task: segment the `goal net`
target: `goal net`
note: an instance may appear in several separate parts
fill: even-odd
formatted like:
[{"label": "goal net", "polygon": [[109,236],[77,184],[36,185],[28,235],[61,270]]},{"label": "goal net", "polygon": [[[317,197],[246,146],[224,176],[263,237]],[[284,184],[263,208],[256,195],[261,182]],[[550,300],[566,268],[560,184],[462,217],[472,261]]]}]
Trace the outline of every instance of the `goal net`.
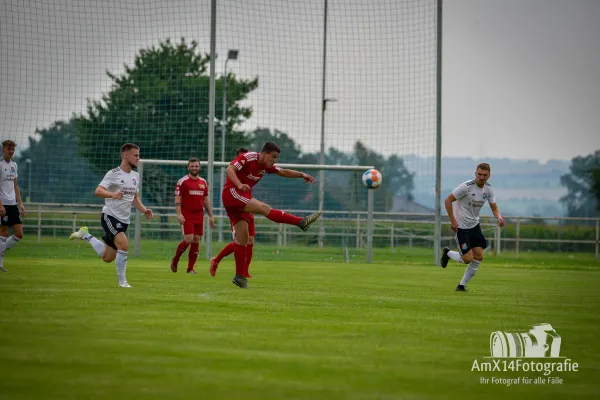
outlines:
[{"label": "goal net", "polygon": [[[282,148],[281,162],[293,164],[373,166],[383,173],[384,185],[372,193],[360,186],[360,171],[311,170],[320,183],[311,187],[282,177],[267,178],[256,187],[255,196],[277,208],[307,213],[321,208],[326,212],[322,237],[302,236],[261,220],[259,240],[266,240],[264,257],[288,245],[322,252],[324,261],[329,250],[338,257],[342,248],[359,248],[361,260],[366,258],[366,234],[379,250],[409,244],[402,227],[388,223],[404,212],[432,216],[434,209],[436,130],[436,68],[437,0],[382,0],[216,1],[216,30],[211,31],[211,0],[144,1],[128,0],[7,0],[0,3],[0,92],[0,117],[3,123],[3,138],[17,142],[18,179],[28,212],[25,221],[25,239],[19,247],[28,249],[25,255],[35,257],[81,257],[90,250],[71,246],[64,238],[79,225],[87,224],[94,235],[101,237],[99,214],[102,202],[93,192],[105,173],[120,164],[119,147],[128,141],[140,145],[142,159],[166,160],[209,159],[209,135],[214,125],[214,161],[230,162],[239,146],[258,151],[264,141],[275,140]],[[159,212],[152,228],[142,235],[141,257],[169,258],[171,254],[157,245],[166,226],[175,230],[172,205],[174,180],[186,173],[182,165],[145,165],[142,201]],[[216,167],[212,178],[203,166],[201,173],[213,187],[212,206],[219,207],[220,169]],[[423,226],[412,244],[431,245],[433,224]],[[368,233],[365,212],[369,192],[374,196],[373,235]],[[216,243],[227,239],[226,226],[210,238]],[[210,63],[211,37],[216,41],[213,71]],[[211,71],[214,77],[214,98],[211,104]],[[296,259],[308,258],[307,252],[298,251]]]}]

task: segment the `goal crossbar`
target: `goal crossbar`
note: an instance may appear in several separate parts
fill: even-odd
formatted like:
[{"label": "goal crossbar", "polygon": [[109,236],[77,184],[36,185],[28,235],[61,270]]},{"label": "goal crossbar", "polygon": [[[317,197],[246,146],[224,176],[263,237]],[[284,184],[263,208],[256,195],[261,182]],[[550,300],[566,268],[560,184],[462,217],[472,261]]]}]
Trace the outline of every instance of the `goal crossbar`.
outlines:
[{"label": "goal crossbar", "polygon": [[[344,171],[364,171],[375,168],[374,166],[340,165],[308,164],[295,164],[277,163],[277,166],[283,168],[317,170]],[[374,204],[373,195],[373,191],[369,189],[367,200],[367,263],[370,263],[372,258],[373,209]],[[170,160],[148,159],[141,159],[138,164],[138,172],[140,176],[140,181],[138,187],[141,194],[143,179],[143,173],[144,165],[187,165],[189,160]],[[141,220],[142,214],[136,209],[135,226],[135,236],[134,255],[140,256],[141,228]],[[230,165],[230,162],[213,161],[213,167],[226,167]],[[206,240],[212,242],[211,228],[207,226],[207,231]],[[207,260],[211,257],[210,242],[207,247]],[[206,166],[210,162],[201,160],[200,165]]]},{"label": "goal crossbar", "polygon": [[[276,166],[283,168],[294,168],[316,170],[322,170],[363,171],[375,168],[374,166],[339,165],[304,164],[299,164],[277,163]],[[145,165],[187,165],[189,160],[170,160],[148,159],[141,159],[138,164]],[[230,165],[230,162],[213,161],[213,165],[216,167],[226,167]],[[200,161],[200,165],[204,166],[208,165],[208,161]]]}]

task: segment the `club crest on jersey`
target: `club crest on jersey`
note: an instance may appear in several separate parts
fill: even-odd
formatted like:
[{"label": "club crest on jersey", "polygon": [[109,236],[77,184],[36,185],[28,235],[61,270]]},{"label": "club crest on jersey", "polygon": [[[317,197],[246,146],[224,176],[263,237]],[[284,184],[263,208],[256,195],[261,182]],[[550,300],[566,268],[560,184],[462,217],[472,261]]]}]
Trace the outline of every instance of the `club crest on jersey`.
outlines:
[{"label": "club crest on jersey", "polygon": [[11,172],[13,172],[14,174],[15,170],[15,169],[12,165],[11,168]]},{"label": "club crest on jersey", "polygon": [[205,187],[205,185],[201,183],[199,183],[199,187],[200,189],[204,189]]},{"label": "club crest on jersey", "polygon": [[482,197],[483,197],[484,200],[486,200],[488,196],[487,193],[484,193]]},{"label": "club crest on jersey", "polygon": [[133,184],[133,185],[137,185],[136,179],[134,178],[132,178]]}]

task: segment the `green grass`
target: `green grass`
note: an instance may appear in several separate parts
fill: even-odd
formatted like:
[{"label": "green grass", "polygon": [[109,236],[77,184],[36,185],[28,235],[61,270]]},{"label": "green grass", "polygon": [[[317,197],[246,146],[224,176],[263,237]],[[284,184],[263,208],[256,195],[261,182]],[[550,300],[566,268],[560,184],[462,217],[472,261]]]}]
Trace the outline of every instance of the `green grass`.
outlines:
[{"label": "green grass", "polygon": [[[0,276],[0,399],[363,399],[498,399],[599,398],[600,346],[597,331],[600,324],[600,266],[591,255],[539,254],[505,255],[487,258],[469,287],[470,293],[453,292],[465,269],[453,262],[446,270],[431,265],[431,251],[414,249],[376,250],[377,264],[341,263],[340,249],[275,248],[257,245],[250,290],[241,290],[231,284],[233,260],[223,261],[216,279],[208,276],[206,260],[199,260],[199,275],[173,274],[167,269],[174,243],[145,242],[145,258],[130,258],[127,277],[134,289],[117,289],[114,264],[103,264],[84,243],[68,247],[50,239],[39,246],[24,242],[6,254],[5,265],[9,272]],[[544,376],[536,372],[470,372],[474,360],[489,356],[489,336],[496,330],[527,330],[532,323],[550,322],[562,337],[561,354],[580,364],[580,372],[553,373],[563,378],[562,385],[502,385],[480,384],[480,377]],[[363,260],[364,253],[353,250],[354,260]]]}]

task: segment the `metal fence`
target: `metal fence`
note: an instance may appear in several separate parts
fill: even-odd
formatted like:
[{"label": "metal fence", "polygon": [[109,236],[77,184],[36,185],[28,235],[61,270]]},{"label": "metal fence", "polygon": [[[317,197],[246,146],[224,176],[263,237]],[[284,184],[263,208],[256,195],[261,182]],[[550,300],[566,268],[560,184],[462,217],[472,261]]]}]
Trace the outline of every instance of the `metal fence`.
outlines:
[{"label": "metal fence", "polygon": [[[600,218],[590,218],[506,216],[507,225],[501,229],[491,217],[481,217],[482,228],[490,243],[487,250],[499,255],[506,250],[518,254],[524,251],[561,251],[594,253],[598,261],[600,250]],[[42,203],[29,203],[24,232],[29,235],[34,234],[39,242],[44,237],[63,237],[83,225],[100,230],[99,213],[102,205]],[[428,214],[374,212],[372,240],[375,247],[432,247],[434,243],[435,214]],[[348,247],[365,248],[368,240],[367,212],[325,211],[324,215],[326,235],[330,240],[329,245]],[[269,242],[284,247],[294,244],[312,243],[308,239],[318,236],[318,232],[301,232],[293,227],[281,224],[276,226],[261,216],[257,216],[257,242]],[[176,215],[171,207],[153,207],[158,217],[151,221],[137,222],[143,224],[142,235],[134,239],[134,255],[140,255],[140,241],[145,238],[162,237],[181,239],[181,228],[176,221]],[[450,229],[447,217],[443,217],[442,244],[454,248],[455,242],[453,233]],[[214,211],[215,218],[220,218],[220,211],[217,207]],[[291,212],[303,213],[311,210],[291,210]]]}]

